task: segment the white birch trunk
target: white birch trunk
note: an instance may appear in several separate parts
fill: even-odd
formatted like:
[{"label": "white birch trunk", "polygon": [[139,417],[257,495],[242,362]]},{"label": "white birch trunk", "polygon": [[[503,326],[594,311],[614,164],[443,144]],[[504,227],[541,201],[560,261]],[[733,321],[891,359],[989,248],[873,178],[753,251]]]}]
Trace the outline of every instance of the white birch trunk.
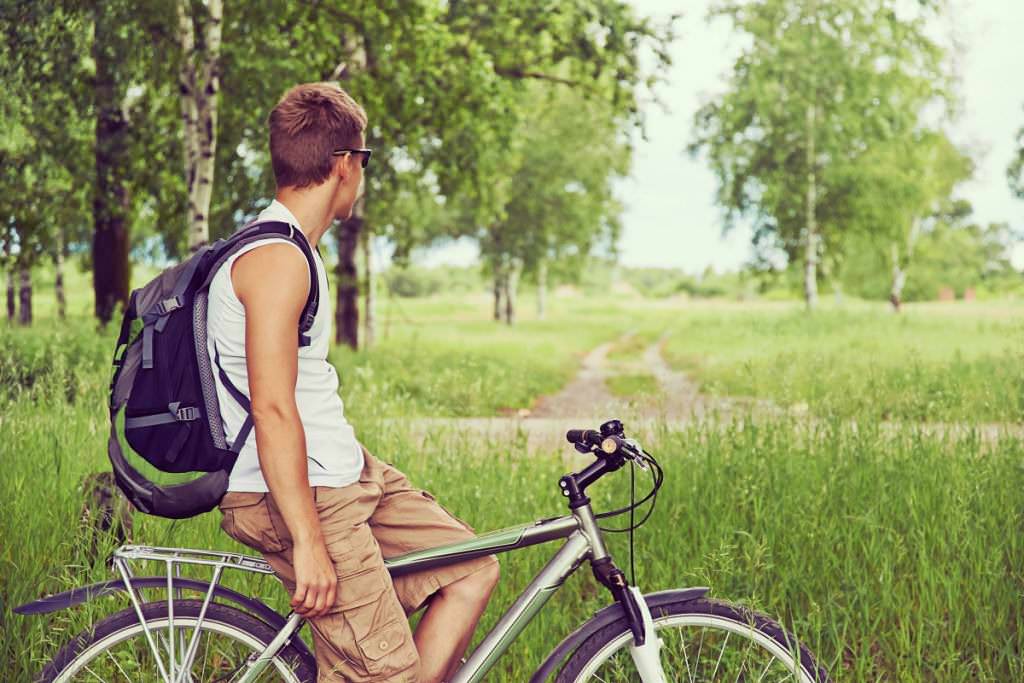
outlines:
[{"label": "white birch trunk", "polygon": [[547,284],[548,274],[547,259],[541,259],[538,265],[537,284],[537,314],[539,320],[544,320],[546,315]]},{"label": "white birch trunk", "polygon": [[902,301],[901,295],[906,282],[906,273],[901,264],[898,245],[894,242],[891,246],[891,255],[893,270],[893,278],[890,293],[890,302],[896,312],[900,312]]},{"label": "white birch trunk", "polygon": [[815,158],[815,123],[816,115],[814,103],[808,105],[806,112],[806,125],[807,147],[806,151],[807,181],[805,208],[805,224],[804,291],[806,305],[809,311],[816,308],[818,299],[817,280],[818,245],[818,230],[816,220],[816,202],[817,196]]},{"label": "white birch trunk", "polygon": [[893,270],[893,278],[890,293],[890,301],[896,312],[900,312],[902,304],[902,293],[905,287],[907,276],[907,270],[909,266],[915,244],[920,232],[920,222],[919,218],[914,218],[911,223],[910,229],[907,236],[906,256],[901,261],[899,250],[899,246],[895,241],[891,246],[891,255]]},{"label": "white birch trunk", "polygon": [[182,51],[182,60],[179,78],[182,117],[184,130],[184,152],[185,176],[188,192],[188,245],[193,251],[209,241],[209,213],[214,178],[219,89],[220,53],[222,34],[222,0],[208,0],[207,15],[203,23],[204,37],[204,49],[201,55],[197,54],[193,19],[189,13],[187,0],[178,0],[177,6],[179,43]]}]

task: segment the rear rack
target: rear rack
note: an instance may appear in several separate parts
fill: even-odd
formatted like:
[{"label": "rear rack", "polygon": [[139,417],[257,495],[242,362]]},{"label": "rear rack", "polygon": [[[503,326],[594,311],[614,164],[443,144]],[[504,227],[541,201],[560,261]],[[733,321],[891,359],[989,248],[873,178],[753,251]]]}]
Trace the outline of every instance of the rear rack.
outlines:
[{"label": "rear rack", "polygon": [[130,545],[125,545],[114,551],[113,560],[115,564],[127,564],[126,561],[137,560],[159,561],[175,567],[180,564],[201,565],[224,568],[234,568],[257,573],[272,574],[273,570],[267,562],[260,558],[243,554],[183,548]]},{"label": "rear rack", "polygon": [[[273,574],[272,567],[263,559],[243,554],[184,548],[127,545],[119,547],[112,555],[112,563],[119,573],[157,664],[163,683],[184,683],[199,644],[200,629],[224,569],[236,569],[261,574]],[[131,562],[159,562],[165,565],[167,584],[168,624],[166,637],[158,635],[168,648],[166,664],[156,645],[156,640],[143,615],[140,597],[132,583],[134,575]],[[212,567],[212,576],[193,631],[186,644],[184,628],[174,628],[174,601],[181,596],[181,589],[174,586],[174,579],[181,576],[181,568],[185,565]],[[260,657],[269,660],[301,623],[301,617],[291,613],[285,630]],[[176,657],[175,649],[181,649]]]}]

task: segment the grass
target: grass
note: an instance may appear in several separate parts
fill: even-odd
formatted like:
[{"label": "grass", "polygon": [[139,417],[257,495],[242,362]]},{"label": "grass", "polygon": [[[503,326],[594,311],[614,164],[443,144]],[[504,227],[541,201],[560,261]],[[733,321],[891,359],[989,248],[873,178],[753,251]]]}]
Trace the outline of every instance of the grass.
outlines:
[{"label": "grass", "polygon": [[673,329],[665,351],[670,364],[694,374],[709,394],[765,397],[784,405],[807,404],[815,414],[848,418],[948,422],[960,421],[1019,422],[1024,418],[1024,308],[1012,305],[984,306],[950,305],[911,306],[899,317],[880,306],[822,310],[809,317],[793,305],[750,307],[732,306],[695,310],[682,317]]},{"label": "grass", "polygon": [[659,385],[655,377],[648,373],[624,373],[610,376],[606,381],[609,390],[616,396],[632,398],[655,396],[659,390]]},{"label": "grass", "polygon": [[[508,441],[443,427],[415,437],[394,416],[488,414],[522,405],[571,374],[582,351],[640,325],[670,331],[671,362],[691,370],[715,391],[810,403],[818,421],[773,418],[656,429],[641,438],[666,468],[667,479],[653,518],[638,534],[638,583],[646,590],[707,584],[715,597],[739,601],[780,618],[806,640],[839,681],[953,682],[1024,679],[1024,623],[1024,446],[1014,437],[991,442],[972,432],[953,437],[865,417],[891,415],[972,422],[1013,417],[1015,409],[987,402],[1000,392],[1006,405],[1019,396],[1019,371],[1014,366],[1019,325],[995,313],[914,309],[902,320],[872,310],[828,311],[807,320],[790,309],[763,307],[671,310],[610,302],[556,302],[549,321],[526,320],[512,331],[493,324],[483,300],[408,302],[391,311],[389,336],[369,353],[334,351],[348,408],[368,449],[396,465],[480,531],[563,513],[556,482],[567,466],[563,446],[528,455],[524,437]],[[58,329],[44,320],[36,329],[0,332],[0,539],[0,654],[5,680],[27,681],[70,635],[127,604],[123,597],[109,597],[57,614],[28,618],[12,615],[11,607],[39,596],[111,577],[106,568],[89,565],[82,549],[77,485],[85,474],[107,468],[105,399],[110,339],[80,319]],[[488,680],[523,681],[557,641],[609,599],[583,567],[519,639]],[[218,513],[178,522],[136,515],[136,542],[241,550],[220,531]],[[502,580],[479,632],[491,626],[555,548],[544,546],[502,556]],[[272,579],[235,574],[226,583],[284,610],[285,593]],[[628,499],[628,475],[611,476],[591,491],[596,508],[607,509]],[[896,380],[899,367],[918,362],[919,379]],[[930,408],[921,403],[936,387],[952,393]],[[625,538],[612,536],[612,551],[626,567]],[[624,378],[631,393],[649,379]]]}]

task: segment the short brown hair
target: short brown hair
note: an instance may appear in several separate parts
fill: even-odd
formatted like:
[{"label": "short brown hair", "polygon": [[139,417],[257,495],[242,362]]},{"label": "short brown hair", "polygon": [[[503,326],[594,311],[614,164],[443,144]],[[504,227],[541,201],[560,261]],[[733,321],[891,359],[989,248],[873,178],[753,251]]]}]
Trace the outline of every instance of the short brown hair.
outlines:
[{"label": "short brown hair", "polygon": [[367,118],[364,109],[336,84],[322,82],[302,84],[291,88],[281,99],[271,112],[269,117],[271,162],[278,187],[306,187],[322,183],[329,175],[334,162],[331,152],[336,149],[359,146],[359,137],[366,130]]}]

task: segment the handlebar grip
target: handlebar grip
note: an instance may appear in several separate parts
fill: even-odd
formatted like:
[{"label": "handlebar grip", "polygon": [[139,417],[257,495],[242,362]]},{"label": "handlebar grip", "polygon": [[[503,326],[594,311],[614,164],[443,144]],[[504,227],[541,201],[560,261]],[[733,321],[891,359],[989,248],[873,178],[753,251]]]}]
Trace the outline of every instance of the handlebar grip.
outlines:
[{"label": "handlebar grip", "polygon": [[573,429],[566,432],[566,438],[569,443],[577,444],[596,445],[600,445],[602,438],[600,432],[590,429],[585,430],[577,429]]}]

